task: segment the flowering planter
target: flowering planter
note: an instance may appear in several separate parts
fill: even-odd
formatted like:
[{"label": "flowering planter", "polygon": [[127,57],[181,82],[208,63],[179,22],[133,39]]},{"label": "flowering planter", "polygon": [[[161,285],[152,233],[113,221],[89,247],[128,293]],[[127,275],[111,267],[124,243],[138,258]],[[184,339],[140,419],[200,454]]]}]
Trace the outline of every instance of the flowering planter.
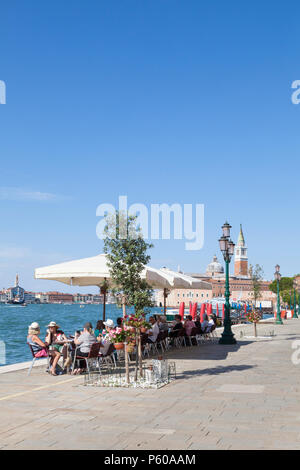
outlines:
[{"label": "flowering planter", "polygon": [[124,349],[124,343],[114,343],[114,346],[116,350],[119,350]]}]

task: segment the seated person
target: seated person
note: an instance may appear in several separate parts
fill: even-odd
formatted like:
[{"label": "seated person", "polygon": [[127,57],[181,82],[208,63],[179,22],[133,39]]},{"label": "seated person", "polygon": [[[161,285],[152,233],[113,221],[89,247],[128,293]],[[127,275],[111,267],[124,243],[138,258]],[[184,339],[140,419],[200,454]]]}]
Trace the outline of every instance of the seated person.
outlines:
[{"label": "seated person", "polygon": [[45,340],[48,344],[53,346],[55,350],[61,353],[67,340],[67,338],[62,330],[59,330],[60,326],[55,323],[57,322],[51,321],[47,327],[47,331],[46,338]]},{"label": "seated person", "polygon": [[194,322],[196,327],[201,329],[201,326],[200,317],[198,314],[195,321],[194,319]]},{"label": "seated person", "polygon": [[149,319],[149,323],[150,322],[152,326],[146,333],[147,333],[147,337],[146,342],[151,344],[152,343],[156,342],[156,340],[159,334],[159,327],[155,318],[153,317],[155,316],[151,316]]},{"label": "seated person", "polygon": [[162,332],[168,332],[169,328],[166,317],[164,316],[160,316],[158,322],[159,330]]},{"label": "seated person", "polygon": [[71,363],[71,359],[68,355],[68,350],[69,348],[66,336],[62,330],[59,330],[60,326],[55,323],[57,322],[51,321],[47,327],[47,333],[45,341],[54,348],[53,350],[58,352],[59,356],[58,361],[62,353],[64,360],[64,368],[68,367]]},{"label": "seated person", "polygon": [[94,329],[94,334],[97,339],[101,336],[103,331],[105,328],[104,322],[102,320],[98,320],[96,326],[95,331]]},{"label": "seated person", "polygon": [[216,321],[213,314],[211,315],[209,315],[208,320],[210,328],[210,331],[213,331],[216,327]]},{"label": "seated person", "polygon": [[201,329],[203,333],[205,333],[209,331],[207,330],[211,328],[210,327],[208,319],[208,315],[204,313],[203,320],[201,323]]},{"label": "seated person", "polygon": [[[106,355],[108,351],[111,344],[112,344],[110,340],[108,335],[105,335],[101,340],[100,352],[102,355]],[[103,322],[105,327],[105,331],[108,333],[109,331],[114,329],[114,324],[113,320],[109,319],[107,321]]]},{"label": "seated person", "polygon": [[[88,322],[84,325],[84,328],[80,335],[78,335],[77,331],[74,340],[75,345],[80,347],[76,351],[76,356],[88,357],[90,350],[91,346],[96,342],[96,338],[93,332],[92,324]],[[81,359],[80,364],[80,368],[73,371],[73,374],[78,374],[82,372],[82,370],[85,366],[85,361]],[[73,357],[74,359],[75,350],[73,353]]]},{"label": "seated person", "polygon": [[179,330],[183,328],[183,325],[181,320],[181,316],[179,315],[175,315],[175,320],[172,329],[169,334],[170,337],[172,338],[177,336]]},{"label": "seated person", "polygon": [[192,329],[196,326],[193,320],[191,315],[188,315],[184,323],[184,325],[185,331],[187,336],[190,336],[191,334]]},{"label": "seated person", "polygon": [[[31,345],[33,352],[34,356],[38,358],[41,357],[46,357],[50,355],[48,351],[49,344],[45,339],[45,343],[39,338],[40,332],[40,327],[37,322],[33,322],[29,327],[28,331],[27,342]],[[51,351],[52,361],[51,367],[49,372],[53,375],[57,375],[55,371],[57,363],[61,354],[56,351]]]}]

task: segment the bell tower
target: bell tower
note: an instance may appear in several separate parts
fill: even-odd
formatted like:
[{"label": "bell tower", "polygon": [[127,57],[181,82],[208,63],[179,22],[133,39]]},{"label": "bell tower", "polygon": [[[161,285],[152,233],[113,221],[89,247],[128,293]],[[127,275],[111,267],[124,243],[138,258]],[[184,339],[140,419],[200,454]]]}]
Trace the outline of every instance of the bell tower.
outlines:
[{"label": "bell tower", "polygon": [[242,229],[242,225],[240,225],[240,230],[238,240],[235,249],[234,275],[237,276],[248,276],[248,262],[247,247],[245,243],[244,237]]}]

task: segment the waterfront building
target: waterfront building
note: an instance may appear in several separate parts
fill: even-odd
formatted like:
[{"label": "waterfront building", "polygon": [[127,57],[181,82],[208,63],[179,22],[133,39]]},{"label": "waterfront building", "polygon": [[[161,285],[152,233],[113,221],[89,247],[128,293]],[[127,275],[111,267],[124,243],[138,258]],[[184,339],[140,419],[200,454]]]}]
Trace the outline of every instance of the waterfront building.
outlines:
[{"label": "waterfront building", "polygon": [[[207,302],[213,297],[212,292],[212,285],[208,282],[203,281],[200,289],[172,289],[166,299],[166,306],[176,308],[174,307],[179,307],[180,303],[184,302],[187,307],[190,302],[196,302],[200,304],[204,302]],[[158,306],[162,306],[164,301],[163,296],[163,290],[157,290],[155,297],[155,301]]]},{"label": "waterfront building", "polygon": [[24,300],[26,304],[32,303],[36,303],[36,294],[33,292],[29,292],[25,291],[24,296]]},{"label": "waterfront building", "polygon": [[[230,275],[230,299],[233,301],[244,301],[251,302],[253,299],[253,288],[248,266],[248,249],[245,242],[242,226],[241,225],[235,250],[234,267],[234,275]],[[225,278],[223,266],[219,262],[216,256],[214,256],[212,261],[207,267],[205,273],[189,273],[189,275],[211,283],[212,289],[213,297],[224,297],[225,293]],[[267,301],[276,302],[276,295],[268,289],[272,281],[262,280],[261,283],[261,301]]]},{"label": "waterfront building", "polygon": [[38,303],[48,303],[49,301],[49,297],[47,293],[36,293],[35,296]]},{"label": "waterfront building", "polygon": [[17,273],[16,275],[15,286],[7,289],[7,302],[10,303],[16,303],[20,304],[24,303],[24,298],[25,290],[21,287],[19,285],[19,278]]},{"label": "waterfront building", "polygon": [[0,303],[6,303],[8,299],[7,291],[5,289],[1,291],[0,292]]},{"label": "waterfront building", "polygon": [[110,292],[107,293],[106,303],[109,304],[114,304],[116,303],[116,299],[114,295]]},{"label": "waterfront building", "polygon": [[48,302],[51,303],[73,303],[73,295],[71,294],[63,293],[55,291],[51,292],[49,292],[47,293],[48,297]]},{"label": "waterfront building", "polygon": [[[203,281],[205,286],[202,290],[184,289],[176,289],[172,290],[167,298],[167,307],[178,307],[181,302],[185,302],[186,306],[191,302],[196,302],[200,304],[209,301],[213,298],[224,298],[225,292],[225,277],[224,268],[215,254],[212,260],[207,266],[205,272],[199,273],[185,273],[188,275]],[[234,267],[234,274],[230,276],[230,300],[238,302],[247,302],[251,303],[253,300],[253,287],[251,278],[249,274],[248,261],[248,249],[245,242],[242,226],[240,228],[237,243],[235,248]],[[276,302],[276,295],[269,290],[270,281],[264,280],[261,283],[261,295],[259,302],[267,301],[272,303]],[[163,305],[163,291],[157,291],[155,298],[157,305]]]},{"label": "waterfront building", "polygon": [[73,297],[75,303],[89,303],[93,302],[93,295],[91,294],[84,294],[76,293]]}]

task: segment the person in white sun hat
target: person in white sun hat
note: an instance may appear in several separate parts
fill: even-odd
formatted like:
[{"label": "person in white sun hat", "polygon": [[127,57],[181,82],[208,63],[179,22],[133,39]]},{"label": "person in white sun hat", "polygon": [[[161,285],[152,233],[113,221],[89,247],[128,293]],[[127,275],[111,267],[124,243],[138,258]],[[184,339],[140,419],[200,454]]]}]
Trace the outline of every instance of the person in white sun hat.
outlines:
[{"label": "person in white sun hat", "polygon": [[71,359],[68,355],[68,341],[66,336],[63,331],[59,329],[60,327],[55,321],[51,321],[47,326],[47,335],[45,340],[48,344],[52,346],[52,350],[56,351],[60,354],[56,362],[56,365],[61,355],[63,355],[64,363],[64,368],[67,368],[71,363]]},{"label": "person in white sun hat", "polygon": [[[27,342],[32,348],[33,353],[35,357],[39,358],[40,357],[47,357],[49,354],[49,349],[48,351],[49,344],[46,339],[44,343],[39,337],[40,333],[40,325],[36,322],[34,322],[29,326],[28,331]],[[60,353],[56,351],[51,351],[51,355],[53,359],[52,366],[49,372],[53,375],[57,375],[55,369],[57,362],[60,356]]]},{"label": "person in white sun hat", "polygon": [[[105,356],[111,344],[111,342],[109,339],[107,334],[106,334],[102,340],[100,341],[101,343],[100,352]],[[114,321],[111,319],[107,319],[107,320],[103,322],[105,326],[105,332],[108,333],[110,330],[114,329]]]},{"label": "person in white sun hat", "polygon": [[108,329],[114,328],[114,321],[111,319],[109,319],[103,322],[107,330]]}]

